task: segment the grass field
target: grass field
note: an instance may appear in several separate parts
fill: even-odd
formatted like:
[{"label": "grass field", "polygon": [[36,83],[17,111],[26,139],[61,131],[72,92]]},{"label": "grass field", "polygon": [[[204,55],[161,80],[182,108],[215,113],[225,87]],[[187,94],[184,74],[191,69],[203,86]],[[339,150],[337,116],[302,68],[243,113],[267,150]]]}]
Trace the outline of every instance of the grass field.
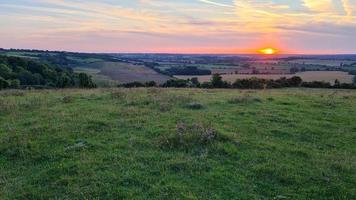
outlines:
[{"label": "grass field", "polygon": [[[337,78],[341,83],[352,83],[353,79],[353,75],[349,75],[347,72],[335,71],[308,71],[306,72],[301,72],[293,75],[285,74],[278,75],[270,74],[256,74],[258,75],[250,74],[235,74],[221,75],[225,81],[233,82],[237,80],[235,79],[244,79],[254,77],[266,79],[274,79],[274,80],[278,79],[282,77],[286,77],[289,78],[293,76],[298,76],[302,78],[305,82],[320,81],[329,82],[333,84]],[[211,76],[209,75],[206,75],[202,76],[174,76],[180,79],[186,79],[196,77],[198,78],[200,82],[207,82],[211,80]]]},{"label": "grass field", "polygon": [[120,82],[118,81],[113,80],[108,76],[107,76],[100,74],[100,69],[90,68],[86,68],[79,67],[74,69],[74,71],[77,73],[85,73],[91,76],[94,82],[100,87],[114,87],[120,84]]},{"label": "grass field", "polygon": [[142,65],[135,65],[126,63],[114,62],[98,62],[100,63],[95,63],[91,65],[89,65],[89,68],[93,68],[100,69],[100,72],[96,74],[99,75],[103,75],[119,83],[127,83],[136,81],[141,82],[145,82],[154,81],[158,83],[163,83],[169,79],[170,77],[160,74],[151,69],[146,67]]},{"label": "grass field", "polygon": [[0,91],[0,199],[163,199],[346,199],[356,199],[356,92],[351,90],[321,90],[303,89],[263,90],[259,91],[180,89],[151,89],[50,90],[46,91]]}]

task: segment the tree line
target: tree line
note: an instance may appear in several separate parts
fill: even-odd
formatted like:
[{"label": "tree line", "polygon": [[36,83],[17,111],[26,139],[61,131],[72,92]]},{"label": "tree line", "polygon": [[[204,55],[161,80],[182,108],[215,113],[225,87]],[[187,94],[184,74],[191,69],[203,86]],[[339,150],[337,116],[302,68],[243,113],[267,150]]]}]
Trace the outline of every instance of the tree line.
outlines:
[{"label": "tree line", "polygon": [[0,56],[0,89],[13,88],[24,88],[28,87],[39,88],[68,88],[73,87],[90,88],[97,87],[90,76],[84,73],[74,73],[72,68],[62,68],[58,66],[39,62],[35,60],[17,57],[5,56]]},{"label": "tree line", "polygon": [[235,82],[231,83],[223,80],[221,76],[217,74],[214,74],[209,82],[200,83],[197,78],[193,78],[185,80],[181,79],[171,79],[160,85],[159,85],[153,81],[145,83],[136,82],[123,84],[119,85],[119,87],[125,87],[129,88],[136,87],[154,87],[177,88],[205,88],[209,89],[220,88],[250,89],[263,89],[284,88],[295,87],[318,88],[329,88],[352,89],[356,89],[356,79],[355,77],[354,84],[340,83],[337,79],[333,85],[328,82],[318,81],[308,82],[304,82],[300,77],[296,76],[289,78],[283,77],[277,80],[263,79],[254,77],[246,79],[237,79]]}]

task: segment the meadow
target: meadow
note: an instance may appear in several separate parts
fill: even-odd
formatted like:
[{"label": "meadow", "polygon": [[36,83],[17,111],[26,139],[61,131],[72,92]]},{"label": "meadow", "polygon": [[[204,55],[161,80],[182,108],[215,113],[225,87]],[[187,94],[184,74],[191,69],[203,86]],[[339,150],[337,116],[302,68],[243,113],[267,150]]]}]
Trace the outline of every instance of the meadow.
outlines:
[{"label": "meadow", "polygon": [[356,91],[350,90],[304,89],[257,90],[223,90],[138,88],[136,89],[105,89],[81,90],[77,89],[30,91],[13,91],[9,90],[0,92],[0,199],[204,199],[356,199],[356,123]]}]

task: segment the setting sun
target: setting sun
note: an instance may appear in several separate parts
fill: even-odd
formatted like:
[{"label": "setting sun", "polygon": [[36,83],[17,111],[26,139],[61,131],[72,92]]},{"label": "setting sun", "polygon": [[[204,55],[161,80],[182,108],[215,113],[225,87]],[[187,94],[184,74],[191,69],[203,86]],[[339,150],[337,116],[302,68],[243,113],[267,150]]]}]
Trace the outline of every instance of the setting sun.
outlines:
[{"label": "setting sun", "polygon": [[272,48],[264,48],[266,49],[261,49],[260,48],[259,53],[267,55],[271,55],[276,54],[277,50]]}]

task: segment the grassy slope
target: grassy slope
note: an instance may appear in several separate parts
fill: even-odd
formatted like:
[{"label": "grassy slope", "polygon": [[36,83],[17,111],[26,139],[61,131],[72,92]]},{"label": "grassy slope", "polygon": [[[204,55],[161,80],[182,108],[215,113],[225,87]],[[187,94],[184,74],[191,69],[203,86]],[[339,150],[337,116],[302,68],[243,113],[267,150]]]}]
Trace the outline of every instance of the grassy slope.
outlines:
[{"label": "grassy slope", "polygon": [[101,70],[100,74],[110,77],[113,80],[117,81],[121,83],[127,83],[137,81],[141,82],[145,82],[154,81],[158,83],[163,83],[167,81],[170,77],[160,74],[149,68],[142,65],[135,65],[126,63],[114,62],[104,62],[100,63],[95,63],[101,65]]},{"label": "grassy slope", "polygon": [[[320,199],[356,199],[356,171],[356,123],[356,93],[352,91],[314,90],[274,90],[260,91],[216,90],[188,90],[135,89],[131,90],[94,90],[82,91],[70,90],[56,91],[1,93],[0,100],[0,199],[121,199]],[[162,144],[164,136],[175,134],[177,122],[210,124],[224,139],[205,145],[198,144],[188,147],[168,147]],[[246,95],[258,97],[261,101],[232,104],[226,102],[232,98]],[[198,110],[187,109],[184,105],[189,102],[198,102],[204,105],[204,109]],[[66,98],[68,104],[63,101],[63,96],[71,96]]]}]

